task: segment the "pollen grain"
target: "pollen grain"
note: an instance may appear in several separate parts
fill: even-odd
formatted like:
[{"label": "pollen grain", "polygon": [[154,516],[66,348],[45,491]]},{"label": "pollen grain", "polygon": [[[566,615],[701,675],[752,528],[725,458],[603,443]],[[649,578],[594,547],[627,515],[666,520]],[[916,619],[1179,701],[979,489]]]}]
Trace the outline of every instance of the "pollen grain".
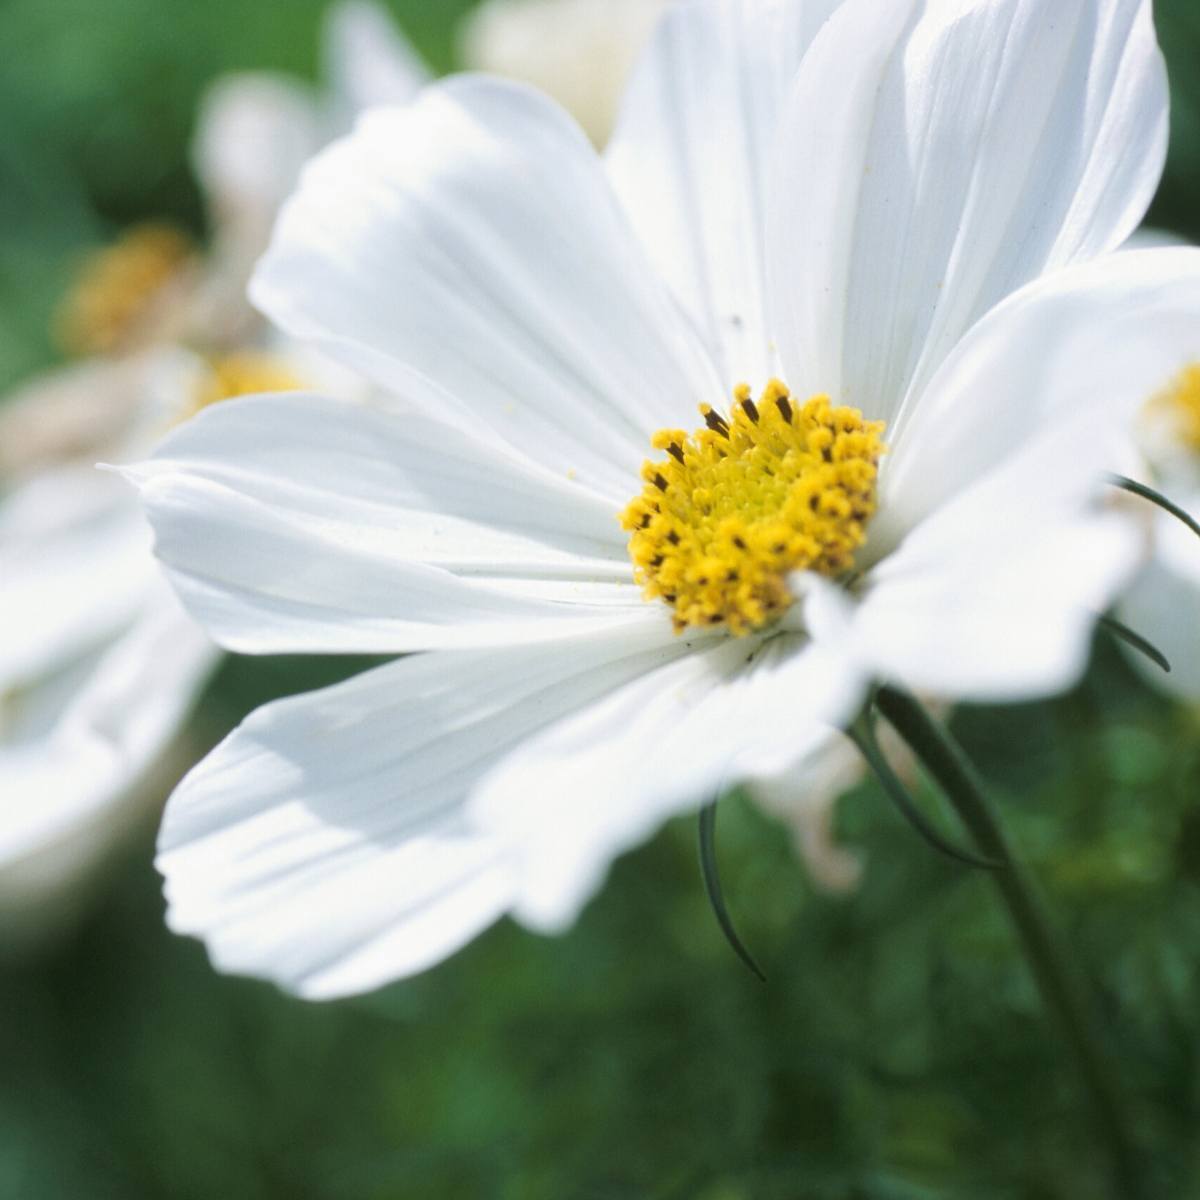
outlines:
[{"label": "pollen grain", "polygon": [[1190,450],[1200,451],[1200,363],[1193,363],[1183,369],[1170,384],[1150,400],[1148,407],[1151,414],[1168,422],[1174,435]]}]

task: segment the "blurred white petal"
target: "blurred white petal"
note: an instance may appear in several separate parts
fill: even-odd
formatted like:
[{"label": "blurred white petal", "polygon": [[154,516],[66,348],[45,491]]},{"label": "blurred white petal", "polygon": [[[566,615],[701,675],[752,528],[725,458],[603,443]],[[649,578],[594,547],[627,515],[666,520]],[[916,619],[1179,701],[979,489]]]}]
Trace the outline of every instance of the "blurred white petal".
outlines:
[{"label": "blurred white petal", "polygon": [[565,106],[597,145],[603,145],[610,134],[623,88],[638,54],[670,0],[486,0],[467,14],[460,34],[461,58],[469,69],[484,71],[534,85]]}]

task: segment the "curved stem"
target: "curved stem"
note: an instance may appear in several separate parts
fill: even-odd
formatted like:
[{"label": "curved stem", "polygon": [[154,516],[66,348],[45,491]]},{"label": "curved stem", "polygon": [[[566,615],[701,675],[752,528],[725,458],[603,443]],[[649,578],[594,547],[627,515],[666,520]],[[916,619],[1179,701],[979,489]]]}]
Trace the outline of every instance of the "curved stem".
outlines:
[{"label": "curved stem", "polygon": [[1106,615],[1102,615],[1097,618],[1098,624],[1116,638],[1140,653],[1166,673],[1171,673],[1172,668],[1166,656],[1148,639],[1116,619]]},{"label": "curved stem", "polygon": [[1085,986],[1061,937],[1051,923],[1034,882],[1015,855],[997,814],[961,749],[913,697],[896,688],[884,686],[875,695],[878,709],[908,743],[937,781],[986,856],[1005,865],[992,875],[1011,916],[1046,1006],[1056,1015],[1092,1098],[1105,1141],[1112,1153],[1120,1200],[1133,1200],[1142,1193],[1142,1175],[1128,1130],[1115,1072],[1100,1039]]},{"label": "curved stem", "polygon": [[855,745],[889,797],[901,814],[927,843],[942,854],[964,865],[991,870],[999,868],[1002,864],[966,851],[946,839],[916,804],[902,781],[891,766],[875,735],[870,711],[862,714],[847,730],[847,735]]},{"label": "curved stem", "polygon": [[1111,475],[1108,480],[1112,485],[1148,501],[1174,517],[1198,536],[1200,536],[1200,523],[1185,510],[1171,501],[1160,492],[1150,486],[1121,475]]},{"label": "curved stem", "polygon": [[698,821],[698,839],[700,863],[706,894],[719,926],[730,946],[741,961],[760,982],[767,983],[766,976],[739,935],[725,901],[716,849],[716,834],[717,802],[713,802],[700,809]]}]

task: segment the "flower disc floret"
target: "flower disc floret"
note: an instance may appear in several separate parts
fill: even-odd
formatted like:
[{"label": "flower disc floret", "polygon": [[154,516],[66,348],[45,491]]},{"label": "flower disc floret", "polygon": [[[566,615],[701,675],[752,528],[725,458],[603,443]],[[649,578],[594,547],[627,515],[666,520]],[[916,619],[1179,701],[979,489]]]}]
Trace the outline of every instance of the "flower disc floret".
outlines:
[{"label": "flower disc floret", "polygon": [[252,350],[243,350],[212,358],[208,363],[209,370],[197,384],[190,401],[189,416],[222,401],[249,395],[297,390],[302,384],[287,364],[271,354]]},{"label": "flower disc floret", "polygon": [[653,436],[652,446],[667,453],[665,461],[647,461],[642,468],[645,490],[622,512],[621,525],[630,532],[629,553],[647,598],[661,598],[673,607],[675,629],[725,624],[734,635],[745,635],[779,617],[793,603],[786,577],[803,569],[834,578],[851,570],[855,553],[866,541],[866,526],[874,511],[879,459],[884,452],[883,423],[865,421],[858,409],[832,406],[827,396],[814,396],[798,406],[785,385],[775,379],[755,403],[746,385],[737,388],[728,419],[706,405],[699,407],[706,426],[694,433],[666,429]]},{"label": "flower disc floret", "polygon": [[66,350],[77,354],[110,353],[125,350],[135,339],[138,328],[149,316],[158,293],[180,274],[194,254],[193,242],[185,234],[169,225],[146,223],[133,228],[112,245],[88,257],[59,315],[59,334]]},{"label": "flower disc floret", "polygon": [[1168,422],[1175,437],[1191,451],[1200,451],[1200,363],[1193,363],[1183,369],[1167,387],[1153,397],[1149,405],[1151,414]]}]

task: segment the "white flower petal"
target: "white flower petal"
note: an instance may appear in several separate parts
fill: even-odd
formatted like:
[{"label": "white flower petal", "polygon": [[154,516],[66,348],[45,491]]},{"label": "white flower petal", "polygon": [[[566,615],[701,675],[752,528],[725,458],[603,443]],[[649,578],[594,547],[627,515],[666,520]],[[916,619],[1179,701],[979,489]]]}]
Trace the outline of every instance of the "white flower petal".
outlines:
[{"label": "white flower petal", "polygon": [[1107,607],[1137,564],[1140,546],[1134,530],[1118,518],[1079,518],[1032,530],[1022,541],[990,545],[979,529],[966,523],[957,532],[958,561],[940,570],[902,570],[898,561],[894,574],[874,588],[856,612],[852,634],[855,650],[878,675],[935,695],[967,701],[1010,702],[1057,693],[1079,678],[1086,666],[1096,616]]},{"label": "white flower petal", "polygon": [[92,468],[70,468],[40,474],[7,496],[0,506],[0,690],[28,683],[112,635],[135,616],[155,575],[147,524],[127,488]]},{"label": "white flower petal", "polygon": [[294,188],[303,165],[327,140],[329,133],[315,90],[287,76],[263,72],[229,74],[211,86],[202,99],[192,149],[193,165],[204,192],[214,231],[205,269],[188,301],[186,334],[205,345],[233,345],[259,336],[261,320],[247,302],[246,289],[254,264],[266,248],[279,207]]},{"label": "white flower petal", "polygon": [[[967,334],[932,380],[884,462],[878,519],[871,529],[872,544],[888,543],[1060,421],[1083,422],[1078,435],[1085,457],[1104,442],[1110,456],[1092,461],[1093,470],[1120,469],[1136,412],[1196,356],[1200,318],[1200,249],[1176,247],[1112,254],[1030,285],[991,313]],[[1037,484],[1039,492],[1057,486],[1088,490],[1087,476],[1058,468]],[[1068,452],[1072,464],[1083,465],[1079,451]]]},{"label": "white flower petal", "polygon": [[123,440],[136,415],[144,393],[145,359],[128,355],[116,360],[95,359],[45,372],[0,398],[0,488],[7,489],[36,473],[80,458],[89,463],[103,453],[111,453]]},{"label": "white flower petal", "polygon": [[408,103],[429,80],[429,72],[419,55],[384,8],[367,0],[344,0],[330,9],[324,37],[324,73],[333,95],[334,122],[346,128],[357,113],[373,106]]},{"label": "white flower petal", "polygon": [[539,640],[593,625],[667,623],[665,612],[641,601],[614,510],[589,492],[467,432],[416,413],[402,414],[299,394],[244,398],[212,407],[169,437],[152,459],[125,472],[138,486],[156,534],[156,551],[193,614],[222,644],[246,652],[381,652]]},{"label": "white flower petal", "polygon": [[471,806],[471,818],[511,848],[518,859],[516,915],[533,928],[550,931],[564,929],[601,883],[613,858],[648,837],[668,817],[715,799],[740,780],[775,774],[825,745],[831,728],[851,716],[861,699],[864,679],[838,651],[805,645],[798,635],[783,635],[765,643],[725,638],[711,650],[692,654],[635,681],[521,746],[481,782]]},{"label": "white flower petal", "polygon": [[754,800],[763,810],[783,823],[790,832],[796,849],[814,885],[830,894],[853,891],[862,876],[863,862],[859,853],[838,843],[833,829],[837,802],[841,795],[861,783],[866,772],[863,756],[841,731],[830,731],[828,738],[814,747],[804,760],[785,773],[755,781],[750,791]]},{"label": "white flower petal", "polygon": [[485,0],[467,13],[460,31],[461,60],[472,70],[479,70],[532,84],[553,97],[575,117],[597,145],[603,145],[611,133],[620,97],[640,50],[670,0]]},{"label": "white flower petal", "polygon": [[224,969],[264,976],[312,998],[362,991],[430,966],[458,948],[510,908],[515,892],[513,861],[506,847],[468,824],[465,799],[480,776],[513,747],[548,723],[687,650],[684,641],[660,632],[654,635],[586,637],[535,647],[413,656],[371,671],[336,687],[271,704],[257,711],[184,780],[168,804],[157,866],[165,875],[171,927],[204,937],[215,962]]},{"label": "white flower petal", "polygon": [[234,225],[242,235],[265,238],[276,212],[294,186],[302,166],[325,140],[325,131],[313,90],[286,76],[262,72],[230,74],[209,87],[202,98],[192,150],[193,167],[220,226]]},{"label": "white flower petal", "polygon": [[790,104],[784,156],[774,188],[771,254],[780,346],[790,384],[802,393],[827,392],[891,423],[965,331],[997,302],[1039,274],[1118,247],[1138,224],[1157,185],[1167,142],[1166,72],[1154,37],[1150,0],[911,0],[881,6],[876,0],[850,0],[829,21],[806,56]]},{"label": "white flower petal", "polygon": [[1053,693],[1071,684],[1085,669],[1095,618],[1109,606],[1140,560],[1142,539],[1134,522],[1115,512],[1092,512],[1086,506],[1108,457],[1111,441],[1082,421],[1060,423],[925,520],[868,575],[863,598],[854,602],[819,579],[812,581],[806,615],[815,639],[846,647],[866,672],[950,700],[1011,701]]},{"label": "white flower petal", "polygon": [[607,156],[610,176],[638,232],[710,345],[720,348],[725,387],[745,381],[760,387],[776,369],[766,299],[766,205],[778,153],[777,129],[800,62],[818,29],[842,0],[679,0],[663,19],[632,81]]},{"label": "white flower petal", "polygon": [[440,407],[442,414],[502,439],[559,472],[572,471],[622,504],[640,487],[637,476],[652,431],[685,419],[702,399],[719,395],[719,386],[624,220],[590,144],[568,117],[548,100],[518,85],[471,77],[428,88],[411,108],[376,110],[310,165],[253,283],[254,300],[289,334],[313,340],[417,407]]},{"label": "white flower petal", "polygon": [[103,651],[87,661],[69,690],[57,689],[53,709],[26,723],[22,707],[41,701],[37,690],[10,698],[0,718],[14,723],[0,742],[0,908],[19,909],[32,918],[37,904],[62,898],[128,832],[148,798],[142,786],[177,731],[191,703],[217,659],[217,651],[186,616],[164,583],[149,592],[138,619]]}]

